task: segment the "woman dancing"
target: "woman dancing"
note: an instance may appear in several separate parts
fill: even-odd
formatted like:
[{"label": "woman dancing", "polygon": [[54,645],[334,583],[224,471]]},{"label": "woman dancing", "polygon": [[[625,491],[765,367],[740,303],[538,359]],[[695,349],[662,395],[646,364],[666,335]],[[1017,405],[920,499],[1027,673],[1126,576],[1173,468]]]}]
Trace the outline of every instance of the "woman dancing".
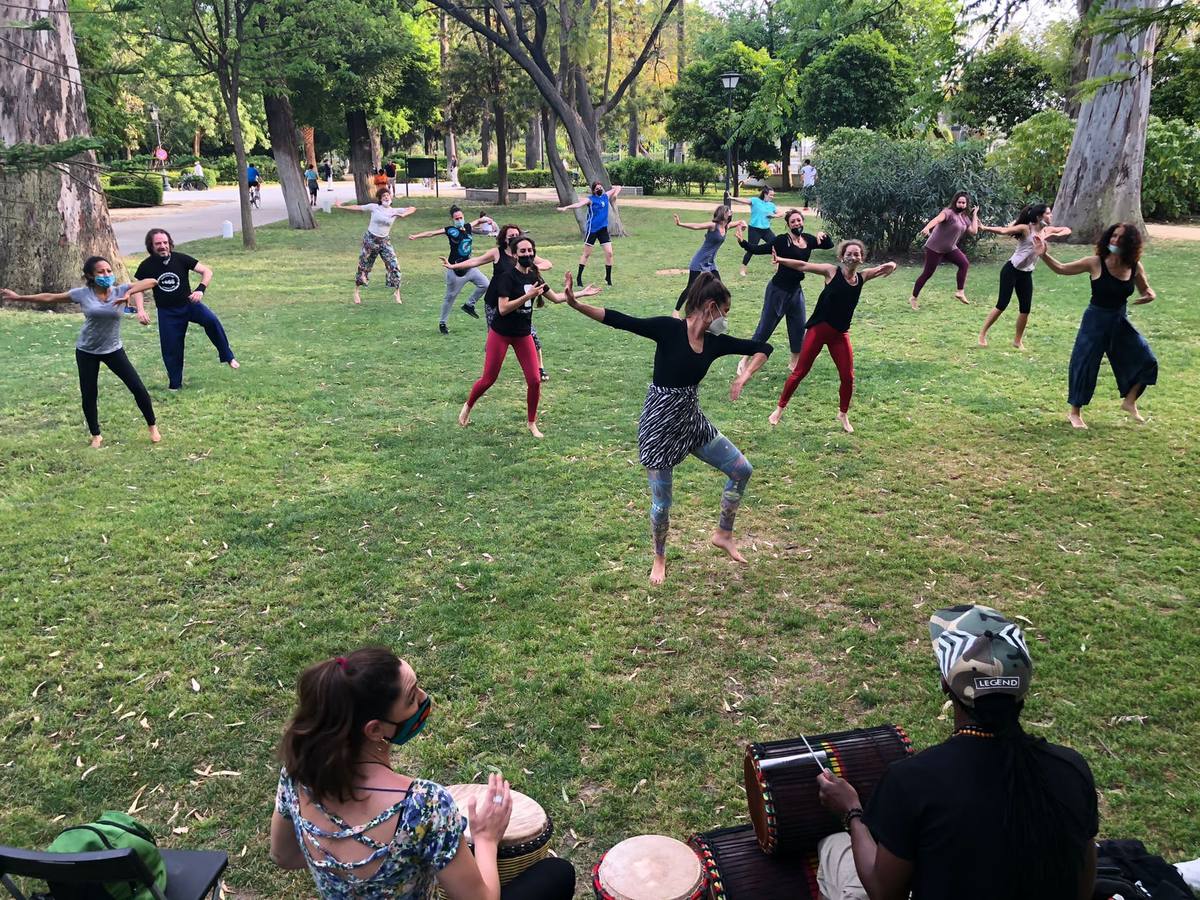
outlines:
[{"label": "woman dancing", "polygon": [[1123,409],[1138,423],[1146,421],[1138,410],[1137,401],[1146,387],[1157,383],[1158,363],[1147,342],[1128,319],[1126,300],[1137,290],[1136,305],[1152,302],[1157,296],[1149,285],[1141,262],[1142,238],[1137,227],[1124,223],[1108,226],[1096,244],[1096,254],[1068,263],[1060,263],[1048,253],[1045,239],[1035,238],[1036,251],[1051,270],[1062,275],[1089,273],[1091,280],[1091,302],[1084,312],[1069,363],[1068,421],[1077,429],[1087,429],[1082,417],[1082,407],[1089,403],[1094,393],[1102,356],[1106,354],[1116,379]]},{"label": "woman dancing", "polygon": [[364,235],[357,268],[353,298],[354,304],[361,304],[360,287],[367,285],[376,257],[381,256],[387,269],[386,284],[393,289],[395,303],[402,303],[401,292],[401,274],[395,252],[390,240],[390,231],[395,219],[409,216],[416,211],[416,207],[391,208],[392,194],[388,188],[382,187],[376,194],[377,202],[359,205],[338,204],[344,208],[369,212],[371,216],[367,229]]},{"label": "woman dancing", "polygon": [[702,272],[710,272],[720,280],[720,274],[715,265],[716,255],[726,238],[729,226],[736,228],[736,239],[740,242],[746,223],[742,221],[731,223],[732,213],[725,205],[718,205],[715,210],[711,221],[704,223],[683,223],[677,214],[673,216],[675,225],[687,229],[704,231],[705,235],[701,246],[693,256],[689,264],[688,282],[678,297],[675,307],[674,318],[680,318],[680,311],[694,282]]},{"label": "woman dancing", "polygon": [[[419,685],[412,667],[385,647],[365,647],[309,666],[299,677],[296,708],[278,751],[282,761],[270,827],[270,857],[281,869],[308,869],[320,900],[412,900],[434,896],[435,883],[451,900],[571,900],[576,875],[571,864],[560,858],[542,859],[501,888],[496,853],[512,813],[511,788],[497,771],[489,775],[486,799],[459,808],[445,786],[393,770],[391,750],[420,734],[431,710],[431,698]],[[473,853],[463,833],[469,824]]]},{"label": "woman dancing", "polygon": [[795,389],[808,373],[822,348],[827,346],[837,368],[840,380],[838,420],[848,434],[854,430],[847,416],[854,388],[853,351],[848,334],[864,283],[878,277],[886,277],[896,270],[898,264],[890,261],[876,267],[860,270],[866,254],[865,244],[857,239],[841,241],[836,249],[837,265],[811,263],[799,260],[772,259],[779,264],[824,277],[825,285],[818,299],[815,311],[809,320],[800,358],[786,381],[775,410],[768,419],[772,425],[778,425]]},{"label": "woman dancing", "polygon": [[[540,380],[537,372],[536,353],[531,334],[534,303],[542,307],[545,295],[560,303],[567,298],[549,289],[537,268],[535,242],[528,236],[522,235],[510,240],[510,248],[517,261],[500,278],[496,289],[497,303],[496,312],[489,323],[483,372],[472,388],[459,414],[458,423],[464,427],[470,424],[470,414],[477,401],[496,381],[508,349],[512,347],[522,368],[527,385],[527,426],[534,437],[540,438],[544,436],[536,424],[537,408],[540,397]],[[591,296],[600,292],[593,284],[580,291],[580,296]]]},{"label": "woman dancing", "polygon": [[925,260],[922,272],[917,278],[909,301],[913,310],[918,309],[918,297],[925,284],[943,260],[947,260],[957,267],[957,289],[954,296],[962,303],[970,304],[964,293],[969,267],[969,260],[957,245],[965,234],[975,234],[979,231],[978,206],[967,213],[971,195],[964,191],[955,194],[950,206],[944,209],[921,229],[920,233],[928,237],[924,249]]},{"label": "woman dancing", "polygon": [[653,381],[648,388],[638,432],[640,462],[647,468],[651,493],[650,523],[655,554],[649,581],[661,585],[666,573],[665,551],[672,497],[673,469],[690,453],[728,476],[722,497],[720,519],[710,541],[739,563],[746,563],[733,538],[734,519],[753,468],[742,453],[712,425],[699,407],[698,387],[714,361],[724,355],[749,354],[750,362],[731,384],[730,399],[737,400],[750,377],[765,363],[773,348],[764,341],[737,339],[725,334],[731,301],[728,289],[712,273],[702,273],[694,282],[685,307],[687,318],[681,321],[670,317],[635,318],[613,310],[581,303],[568,282],[565,297],[570,306],[594,320],[656,341]]},{"label": "woman dancing", "polygon": [[989,312],[978,338],[978,346],[988,346],[987,332],[1007,308],[1015,290],[1018,300],[1019,309],[1013,344],[1018,349],[1024,349],[1023,338],[1031,308],[1033,293],[1033,281],[1032,274],[1038,259],[1034,246],[1035,239],[1039,236],[1045,239],[1070,236],[1071,228],[1051,226],[1053,211],[1048,203],[1027,204],[1010,226],[996,226],[980,225],[981,231],[1014,237],[1018,242],[1015,251],[1001,269],[999,293],[995,308]]},{"label": "woman dancing", "polygon": [[[750,206],[749,235],[749,243],[752,248],[762,242],[769,244],[776,239],[771,227],[770,219],[780,216],[774,202],[775,192],[771,187],[763,187],[757,196],[749,200],[731,197],[732,202]],[[748,248],[743,256],[740,272],[741,277],[747,276],[747,266],[754,254]]]},{"label": "woman dancing", "polygon": [[47,292],[21,296],[8,289],[0,289],[0,297],[10,301],[57,303],[72,302],[79,304],[84,316],[84,323],[78,337],[75,351],[83,412],[91,435],[91,447],[99,448],[103,441],[98,414],[98,375],[102,362],[129,388],[148,426],[150,440],[155,444],[161,440],[150,396],[123,348],[120,332],[127,296],[133,295],[138,321],[143,325],[150,324],[139,293],[157,286],[157,278],[146,278],[130,283],[114,286],[115,278],[110,262],[102,256],[91,256],[84,262],[83,270],[85,285],[66,292]]},{"label": "woman dancing", "polygon": [[[803,285],[804,272],[785,266],[779,266],[766,288],[760,320],[751,340],[765,342],[770,338],[782,318],[786,320],[791,357],[788,368],[795,369],[804,342],[806,312]],[[789,232],[778,236],[769,244],[754,246],[739,239],[739,243],[750,255],[763,255],[774,254],[774,258],[807,261],[814,249],[832,249],[834,245],[830,237],[823,231],[814,236],[804,231],[805,216],[799,209],[790,209],[784,216]],[[744,358],[739,364],[739,371],[744,369],[746,362]]]}]

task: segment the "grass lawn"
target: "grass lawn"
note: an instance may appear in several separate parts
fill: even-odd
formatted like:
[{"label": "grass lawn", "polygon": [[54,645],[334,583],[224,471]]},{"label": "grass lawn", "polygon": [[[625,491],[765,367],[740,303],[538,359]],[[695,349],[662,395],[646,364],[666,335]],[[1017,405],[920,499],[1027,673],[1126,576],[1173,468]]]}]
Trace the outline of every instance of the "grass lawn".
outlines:
[{"label": "grass lawn", "polygon": [[[1026,625],[1036,668],[1026,728],[1083,752],[1096,774],[1104,836],[1139,837],[1170,860],[1200,856],[1200,630],[1197,626],[1200,490],[1197,442],[1200,246],[1158,242],[1144,260],[1159,300],[1132,313],[1160,359],[1161,383],[1145,395],[1146,426],[1124,418],[1106,365],[1083,433],[1066,425],[1066,366],[1089,284],[1039,269],[1026,352],[1010,348],[1015,302],[982,350],[974,342],[1009,244],[971,270],[970,308],[953,301],[953,269],[935,275],[914,314],[905,302],[917,271],[910,266],[867,287],[853,328],[858,381],[851,436],[836,427],[837,372],[823,354],[776,430],[766,420],[786,376],[787,338],[736,405],[727,400],[734,360],[718,362],[701,391],[706,412],[756,466],[736,527],[750,566],[737,568],[708,545],[724,477],[691,459],[677,470],[667,585],[649,589],[648,492],[635,437],[654,345],[556,306],[535,313],[552,379],[543,389],[540,443],[524,430],[524,384],[512,355],[466,431],[454,419],[482,365],[485,326],[456,310],[448,338],[436,333],[445,241],[401,238],[446,223],[443,207],[421,202],[419,214],[396,225],[406,302],[393,304],[379,263],[361,308],[348,304],[365,214],[338,211],[309,234],[262,228],[255,255],[216,239],[186,247],[217,272],[206,299],[222,318],[243,368],[231,372],[193,327],[183,393],[168,394],[155,331],[125,320],[126,348],[152,391],[164,440],[152,448],[131,397],[107,370],[100,378],[104,450],[88,449],[72,356],[79,317],[5,311],[0,321],[0,474],[0,833],[2,842],[44,847],[60,829],[111,808],[135,810],[171,846],[227,849],[232,887],[283,897],[312,894],[308,875],[278,872],[267,857],[267,828],[278,770],[274,755],[302,666],[368,642],[387,642],[411,661],[436,704],[424,735],[397,753],[397,765],[445,783],[475,780],[497,765],[555,819],[555,849],[575,862],[583,897],[591,864],[618,839],[647,831],[675,835],[748,821],[740,774],[743,743],[887,722],[903,724],[921,749],[949,734],[925,624],[934,608],[972,600],[994,605]],[[701,235],[672,227],[670,210],[627,208],[631,238],[617,241],[616,284],[599,301],[633,314],[666,314],[686,277],[655,272],[685,266]],[[561,278],[579,257],[573,219],[544,206],[515,210]],[[760,257],[741,281],[732,245],[718,259],[733,288],[732,333],[753,331],[770,266]],[[588,274],[603,278],[599,251]]]}]

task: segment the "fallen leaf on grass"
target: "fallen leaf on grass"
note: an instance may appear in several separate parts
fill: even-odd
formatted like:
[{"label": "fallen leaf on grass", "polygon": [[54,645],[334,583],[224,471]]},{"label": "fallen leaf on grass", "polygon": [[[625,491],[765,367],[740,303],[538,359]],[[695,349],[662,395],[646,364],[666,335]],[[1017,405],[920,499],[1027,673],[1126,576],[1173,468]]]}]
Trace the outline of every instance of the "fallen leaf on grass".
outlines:
[{"label": "fallen leaf on grass", "polygon": [[190,683],[191,689],[195,692],[200,692],[201,688],[200,683],[195,678],[191,678]]},{"label": "fallen leaf on grass", "polygon": [[99,767],[98,764],[90,767],[84,771],[80,777],[81,781],[85,780],[89,775]]}]

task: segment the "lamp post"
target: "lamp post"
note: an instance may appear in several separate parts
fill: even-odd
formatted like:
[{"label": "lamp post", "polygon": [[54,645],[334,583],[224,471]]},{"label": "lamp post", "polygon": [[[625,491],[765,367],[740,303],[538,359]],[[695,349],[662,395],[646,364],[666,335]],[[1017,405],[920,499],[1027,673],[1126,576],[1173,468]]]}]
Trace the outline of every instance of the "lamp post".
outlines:
[{"label": "lamp post", "polygon": [[158,107],[153,103],[149,105],[149,112],[150,118],[154,125],[156,130],[156,139],[155,156],[156,164],[164,165],[161,174],[164,190],[169,190],[169,182],[166,175],[165,166],[158,158],[158,152],[161,147],[161,133]]},{"label": "lamp post", "polygon": [[726,163],[724,197],[724,204],[727,209],[731,207],[731,195],[730,191],[731,185],[732,159],[732,103],[733,93],[741,77],[740,73],[732,72],[726,72],[720,76],[723,87],[727,92],[727,124]]}]

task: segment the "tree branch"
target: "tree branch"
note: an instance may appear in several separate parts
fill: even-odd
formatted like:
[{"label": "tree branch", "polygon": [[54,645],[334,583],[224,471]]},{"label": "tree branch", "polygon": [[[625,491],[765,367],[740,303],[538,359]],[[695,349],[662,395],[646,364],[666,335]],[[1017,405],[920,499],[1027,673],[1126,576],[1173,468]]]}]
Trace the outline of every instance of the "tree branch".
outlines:
[{"label": "tree branch", "polygon": [[669,0],[663,8],[642,49],[629,71],[619,84],[611,98],[599,104],[596,110],[596,117],[600,118],[610,110],[619,104],[626,91],[640,73],[658,39],[659,35],[677,4],[679,0]]}]

